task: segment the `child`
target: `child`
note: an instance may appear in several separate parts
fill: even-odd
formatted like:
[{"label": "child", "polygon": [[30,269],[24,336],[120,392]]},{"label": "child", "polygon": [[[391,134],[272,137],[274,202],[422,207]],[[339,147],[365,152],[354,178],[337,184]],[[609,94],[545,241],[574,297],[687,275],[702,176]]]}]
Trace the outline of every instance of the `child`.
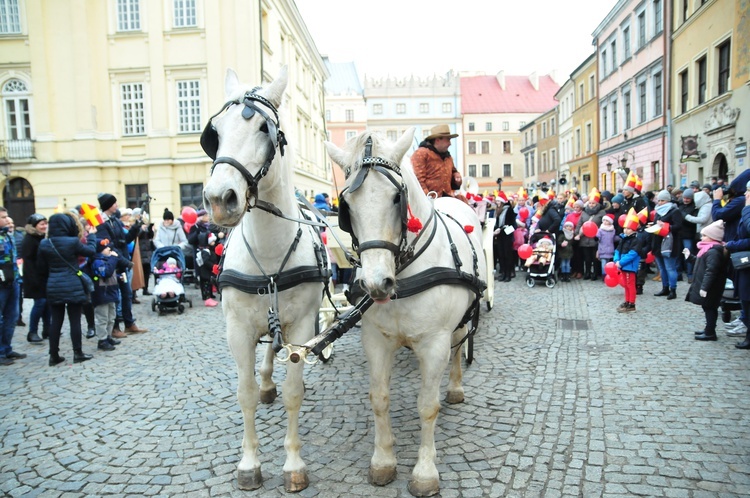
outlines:
[{"label": "child", "polygon": [[604,269],[606,264],[612,260],[614,254],[616,233],[614,225],[614,214],[605,214],[602,219],[602,223],[597,232],[598,246],[596,256],[601,261],[602,275],[606,275]]},{"label": "child", "polygon": [[717,341],[716,326],[718,315],[718,310],[725,285],[726,279],[727,256],[722,243],[724,236],[724,220],[718,220],[700,230],[701,239],[697,244],[698,251],[697,256],[691,255],[689,249],[684,249],[683,253],[688,260],[695,265],[693,274],[694,278],[685,300],[702,306],[706,322],[705,329],[695,333],[695,340],[706,341]]},{"label": "child", "polygon": [[614,252],[613,259],[618,269],[622,272],[624,281],[625,293],[625,301],[617,308],[617,312],[624,313],[636,311],[635,305],[636,297],[636,275],[640,261],[640,250],[636,233],[640,225],[639,220],[632,207],[626,218],[618,247]]},{"label": "child", "polygon": [[154,289],[154,293],[162,298],[173,297],[184,293],[184,288],[180,281],[181,274],[181,270],[178,266],[175,258],[169,257],[160,269],[154,267],[154,273],[160,275],[157,283]]},{"label": "child", "polygon": [[531,256],[526,261],[525,266],[529,267],[534,264],[544,265],[550,262],[553,251],[553,243],[551,239],[545,236],[536,243]]},{"label": "child", "polygon": [[560,262],[561,281],[566,282],[570,282],[571,262],[574,252],[573,246],[574,234],[574,223],[571,221],[565,221],[563,224],[563,228],[561,233],[557,240],[558,252],[557,252]]},{"label": "child", "polygon": [[119,285],[117,275],[115,274],[118,261],[118,254],[112,250],[107,239],[98,240],[97,253],[91,263],[92,270],[95,287],[91,297],[92,304],[94,308],[94,314],[95,332],[98,339],[98,349],[105,351],[112,351],[119,342],[114,340],[109,334],[113,330],[116,316],[116,304],[119,299]]}]

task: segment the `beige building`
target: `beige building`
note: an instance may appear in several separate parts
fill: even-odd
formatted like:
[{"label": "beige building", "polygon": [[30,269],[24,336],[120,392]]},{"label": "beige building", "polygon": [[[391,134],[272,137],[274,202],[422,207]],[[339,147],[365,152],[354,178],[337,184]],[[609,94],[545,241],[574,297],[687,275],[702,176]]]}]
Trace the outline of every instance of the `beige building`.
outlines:
[{"label": "beige building", "polygon": [[750,14],[750,2],[737,0],[715,0],[707,2],[684,2],[673,0],[672,63],[671,105],[673,120],[670,143],[672,173],[677,185],[685,185],[694,180],[705,183],[713,176],[731,179],[749,166],[747,159],[747,141],[750,136],[750,57],[747,48],[750,43],[750,32],[747,25]]},{"label": "beige building", "polygon": [[579,189],[583,193],[588,193],[592,187],[596,186],[599,190],[609,190],[614,193],[612,179],[608,177],[611,173],[597,171],[598,129],[598,109],[596,73],[597,69],[597,58],[595,52],[583,62],[573,72],[570,77],[573,90],[574,108],[571,114],[571,148],[568,163],[569,175],[574,181],[570,181],[569,188]]},{"label": "beige building", "polygon": [[555,191],[559,190],[557,185],[558,179],[558,152],[559,148],[558,129],[558,114],[557,105],[535,119],[537,140],[538,173],[537,177],[541,187],[545,184]]},{"label": "beige building", "polygon": [[227,66],[235,69],[241,80],[255,85],[271,80],[283,65],[289,65],[289,81],[282,109],[286,119],[283,130],[295,154],[295,186],[305,193],[330,189],[330,173],[326,172],[323,144],[325,137],[323,84],[328,72],[292,0],[241,1],[171,0],[16,0],[17,8],[0,11],[0,88],[3,100],[0,136],[3,140],[4,203],[19,221],[35,210],[48,215],[54,210],[70,208],[83,202],[95,203],[98,192],[114,193],[121,206],[136,206],[146,194],[152,196],[151,212],[158,217],[166,206],[175,211],[185,205],[201,206],[202,188],[212,165],[198,143],[207,119],[225,103],[224,80]]}]

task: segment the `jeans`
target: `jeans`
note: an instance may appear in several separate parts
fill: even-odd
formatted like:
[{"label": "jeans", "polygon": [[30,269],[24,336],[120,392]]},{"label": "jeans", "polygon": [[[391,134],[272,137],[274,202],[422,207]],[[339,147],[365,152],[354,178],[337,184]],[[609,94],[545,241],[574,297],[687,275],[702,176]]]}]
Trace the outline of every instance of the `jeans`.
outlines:
[{"label": "jeans", "polygon": [[[686,270],[688,279],[689,278],[690,280],[693,276],[693,270],[694,264],[687,259],[686,259],[681,256],[681,260],[683,261],[683,266]],[[688,239],[686,238],[682,240],[683,248],[689,249],[692,253],[695,246],[695,243],[693,239]]]},{"label": "jeans", "polygon": [[130,275],[132,275],[132,270],[128,270],[128,281],[124,282],[118,277],[118,283],[120,300],[118,302],[116,307],[117,311],[117,317],[122,316],[125,327],[131,327],[135,322],[132,313],[132,293],[130,281]]},{"label": "jeans", "polygon": [[570,274],[571,272],[571,259],[563,259],[561,260],[560,261],[560,270],[562,274]]},{"label": "jeans", "polygon": [[601,264],[601,273],[602,275],[606,275],[605,266],[607,263],[612,261],[612,258],[600,258]]},{"label": "jeans", "polygon": [[5,357],[13,352],[11,344],[18,317],[18,294],[20,291],[18,282],[14,281],[9,287],[0,287],[0,357]]},{"label": "jeans", "polygon": [[655,256],[657,264],[659,268],[661,276],[662,286],[671,289],[676,289],[677,282],[676,257],[665,257],[660,254]]},{"label": "jeans", "polygon": [[39,321],[42,320],[42,331],[49,331],[51,317],[49,307],[48,309],[46,298],[34,298],[34,303],[30,312],[29,333],[38,333],[38,329]]}]

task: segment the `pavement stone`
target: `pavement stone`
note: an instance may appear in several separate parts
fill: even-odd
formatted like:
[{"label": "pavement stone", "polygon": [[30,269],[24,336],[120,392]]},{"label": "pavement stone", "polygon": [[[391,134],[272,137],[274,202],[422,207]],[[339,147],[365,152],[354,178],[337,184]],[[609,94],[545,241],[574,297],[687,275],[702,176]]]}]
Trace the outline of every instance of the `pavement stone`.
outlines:
[{"label": "pavement stone", "polygon": [[[713,344],[694,341],[691,334],[703,325],[702,309],[683,301],[688,285],[679,283],[677,301],[652,296],[662,285],[649,280],[633,314],[615,313],[624,296],[620,288],[609,289],[600,282],[581,281],[529,288],[520,274],[510,283],[496,283],[493,311],[483,309],[475,342],[475,361],[464,371],[465,403],[443,406],[437,423],[436,440],[442,497],[517,497],[624,496],[707,497],[750,496],[750,353],[733,348],[738,339],[723,335]],[[286,416],[281,400],[259,407],[256,419],[264,484],[255,492],[237,490],[235,472],[241,454],[242,416],[236,401],[236,369],[227,347],[221,309],[203,307],[197,288],[187,287],[195,306],[181,315],[152,313],[149,297],[133,307],[139,324],[151,331],[126,338],[115,352],[96,351],[94,340],[84,340],[85,350],[94,354],[93,361],[73,365],[70,341],[64,328],[61,348],[68,361],[54,368],[48,367],[46,347],[26,343],[26,327],[17,327],[13,348],[29,357],[0,369],[0,494],[10,496],[194,496],[199,497],[284,496],[282,473]],[[397,479],[383,488],[368,485],[367,474],[374,436],[364,355],[356,327],[336,343],[331,361],[305,368],[306,394],[301,413],[302,454],[308,466],[310,485],[300,497],[409,496],[406,485],[417,456],[420,429],[415,404],[419,380],[416,361],[409,350],[399,350],[394,367],[391,412],[398,456]],[[280,391],[285,373],[280,363],[273,374]],[[27,324],[31,300],[23,306]]]}]

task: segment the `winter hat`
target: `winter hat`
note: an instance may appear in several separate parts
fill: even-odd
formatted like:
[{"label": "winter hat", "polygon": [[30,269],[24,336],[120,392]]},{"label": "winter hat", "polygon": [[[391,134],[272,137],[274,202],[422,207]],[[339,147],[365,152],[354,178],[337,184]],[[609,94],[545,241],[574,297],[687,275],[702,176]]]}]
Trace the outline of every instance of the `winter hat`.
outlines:
[{"label": "winter hat", "polygon": [[574,225],[572,221],[565,221],[563,226],[566,227],[568,226],[573,227]]},{"label": "winter hat", "polygon": [[136,208],[132,209],[132,216],[135,217],[136,217],[142,214],[142,210],[139,208]]},{"label": "winter hat", "polygon": [[605,214],[602,219],[602,222],[607,222],[611,224],[614,222],[614,215],[610,213],[606,214]]},{"label": "winter hat", "polygon": [[703,189],[713,190],[712,185],[708,183],[706,183],[700,188]]},{"label": "winter hat", "polygon": [[499,191],[496,197],[495,201],[498,202],[507,203],[508,201],[507,196],[503,191]]},{"label": "winter hat", "polygon": [[583,200],[582,202],[579,198],[573,205],[579,207],[583,209],[585,205],[584,206]]},{"label": "winter hat", "polygon": [[166,208],[164,210],[163,216],[163,220],[174,220],[174,214]]},{"label": "winter hat", "polygon": [[36,227],[39,222],[47,220],[45,219],[47,218],[43,215],[38,213],[33,213],[27,220],[27,224],[31,225],[32,227]]},{"label": "winter hat", "polygon": [[120,217],[129,216],[133,215],[132,214],[132,209],[128,208],[126,208],[120,211]]},{"label": "winter hat", "polygon": [[166,264],[168,265],[172,265],[176,266],[177,264],[176,259],[172,257],[170,257],[166,260]]},{"label": "winter hat", "polygon": [[658,200],[670,202],[672,199],[671,194],[666,190],[661,190],[658,194],[656,198]]},{"label": "winter hat", "polygon": [[114,205],[118,201],[114,195],[106,193],[100,193],[97,198],[99,203],[100,208],[102,211],[106,211]]},{"label": "winter hat", "polygon": [[624,197],[622,194],[618,193],[619,194],[614,195],[611,200],[610,202],[612,203],[616,203],[621,204],[624,202]]},{"label": "winter hat", "polygon": [[96,252],[99,253],[103,252],[107,247],[110,247],[110,243],[109,239],[102,239],[98,241],[96,248]]},{"label": "winter hat", "polygon": [[633,207],[631,207],[627,214],[626,218],[624,222],[623,228],[627,228],[635,231],[639,229],[640,223],[639,219]]},{"label": "winter hat", "polygon": [[724,237],[724,220],[718,220],[705,227],[701,230],[701,234],[710,238],[717,241],[722,241]]},{"label": "winter hat", "polygon": [[685,198],[693,199],[694,197],[694,191],[691,189],[687,189],[682,193],[682,197]]},{"label": "winter hat", "polygon": [[197,217],[200,217],[207,214],[207,211],[204,209],[201,209],[196,212]]}]

